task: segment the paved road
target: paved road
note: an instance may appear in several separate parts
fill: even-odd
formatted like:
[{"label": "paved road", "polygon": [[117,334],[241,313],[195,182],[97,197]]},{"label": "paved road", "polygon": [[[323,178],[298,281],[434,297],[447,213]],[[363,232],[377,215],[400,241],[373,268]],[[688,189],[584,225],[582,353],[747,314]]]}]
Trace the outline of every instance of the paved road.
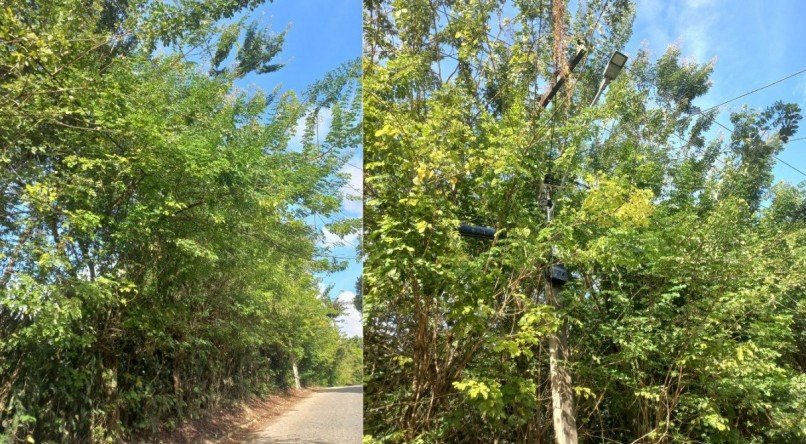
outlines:
[{"label": "paved road", "polygon": [[268,427],[255,434],[249,442],[281,444],[291,443],[312,444],[361,444],[363,431],[362,426],[363,415],[362,410],[363,386],[349,386],[323,389],[318,390],[310,396],[293,405],[291,409],[272,422]]}]

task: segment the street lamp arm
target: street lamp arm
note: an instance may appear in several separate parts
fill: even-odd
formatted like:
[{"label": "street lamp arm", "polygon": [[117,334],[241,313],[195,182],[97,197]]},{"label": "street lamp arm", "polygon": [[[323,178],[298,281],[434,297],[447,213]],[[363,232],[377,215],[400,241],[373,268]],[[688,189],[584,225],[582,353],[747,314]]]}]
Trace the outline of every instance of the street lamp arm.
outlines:
[{"label": "street lamp arm", "polygon": [[[554,83],[550,89],[541,99],[539,104],[541,108],[546,108],[556,94],[564,84],[567,78],[564,72],[557,75]],[[582,44],[576,54],[569,64],[569,75],[581,61],[587,52],[587,48]]]}]

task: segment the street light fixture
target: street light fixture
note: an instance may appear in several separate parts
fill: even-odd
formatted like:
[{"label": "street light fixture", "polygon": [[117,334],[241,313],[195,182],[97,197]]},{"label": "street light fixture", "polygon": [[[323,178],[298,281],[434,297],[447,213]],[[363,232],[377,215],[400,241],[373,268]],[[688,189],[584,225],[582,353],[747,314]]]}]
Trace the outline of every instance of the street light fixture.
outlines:
[{"label": "street light fixture", "polygon": [[616,79],[626,64],[628,57],[624,54],[618,51],[615,51],[608,63],[603,74],[603,78],[601,82],[598,90],[594,98],[591,103],[591,106],[597,102],[601,94],[606,88],[610,82]]},{"label": "street light fixture", "polygon": [[610,81],[615,80],[625,65],[628,57],[622,53],[617,51],[612,55],[603,75],[603,76]]}]

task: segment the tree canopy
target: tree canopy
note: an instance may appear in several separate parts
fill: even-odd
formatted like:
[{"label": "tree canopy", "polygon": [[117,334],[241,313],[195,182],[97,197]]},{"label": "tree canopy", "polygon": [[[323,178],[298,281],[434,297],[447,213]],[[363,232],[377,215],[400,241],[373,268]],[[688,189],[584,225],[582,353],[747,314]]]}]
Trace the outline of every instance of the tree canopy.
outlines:
[{"label": "tree canopy", "polygon": [[[774,157],[797,129],[802,113],[798,105],[779,102],[761,110],[743,108],[730,114],[731,134],[712,136],[718,109],[701,112],[691,102],[707,92],[713,65],[685,61],[674,45],[658,57],[641,50],[597,103],[591,106],[607,59],[630,38],[635,5],[629,1],[588,1],[571,8],[561,1],[474,1],[374,0],[365,2],[364,135],[366,157],[364,313],[365,319],[365,432],[370,442],[550,442],[554,439],[548,337],[567,334],[566,366],[571,378],[575,420],[580,441],[625,442],[798,442],[806,439],[806,352],[803,329],[806,312],[806,188],[772,180]],[[549,266],[562,262],[572,276],[551,305],[543,291]],[[498,233],[492,242],[461,238],[457,230],[461,222],[494,227]],[[560,77],[567,79],[547,109],[538,105],[545,91]],[[554,205],[554,219],[549,222],[544,205],[547,189]],[[582,46],[586,54],[573,71],[569,62]]]},{"label": "tree canopy", "polygon": [[[342,267],[319,242],[324,233],[305,221],[312,216],[338,216],[346,177],[338,171],[360,141],[360,64],[346,63],[300,96],[291,91],[242,91],[233,82],[249,73],[271,73],[283,66],[275,61],[284,38],[260,27],[243,14],[263,1],[40,1],[10,0],[0,10],[0,352],[0,440],[88,442],[115,441],[175,424],[221,402],[292,385],[292,360],[305,384],[354,384],[360,377],[360,342],[340,337],[329,306],[321,299],[315,274]],[[319,113],[327,107],[334,117],[324,140],[315,139]],[[299,121],[307,121],[299,146],[290,143]],[[355,221],[335,222],[342,232],[354,231]]]}]

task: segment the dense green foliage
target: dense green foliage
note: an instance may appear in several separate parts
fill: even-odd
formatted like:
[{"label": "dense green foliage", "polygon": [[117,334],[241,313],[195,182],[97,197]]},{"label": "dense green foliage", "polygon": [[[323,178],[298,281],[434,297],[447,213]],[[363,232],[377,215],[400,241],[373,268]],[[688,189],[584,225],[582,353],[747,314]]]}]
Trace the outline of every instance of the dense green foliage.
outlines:
[{"label": "dense green foliage", "polygon": [[[803,442],[806,438],[806,189],[783,183],[773,185],[773,157],[798,127],[800,108],[779,102],[762,111],[743,109],[731,113],[732,135],[710,138],[716,110],[702,113],[690,103],[708,91],[712,66],[683,62],[674,46],[657,59],[640,52],[595,107],[590,105],[609,55],[630,38],[634,5],[628,1],[590,1],[571,11],[558,0],[513,1],[369,0],[365,1],[364,138],[366,153],[365,266],[363,299],[365,351],[365,433],[369,442],[552,442],[553,435],[546,335],[559,329],[567,332],[579,440],[593,442]],[[560,309],[548,305],[542,293],[546,267],[554,261],[562,261],[574,277],[559,294]],[[545,111],[537,104],[554,74],[566,73],[578,38],[590,51]],[[494,242],[462,239],[456,229],[461,221],[496,227],[500,233]],[[545,176],[551,175],[555,219],[548,223],[542,201]]]},{"label": "dense green foliage", "polygon": [[[268,73],[281,68],[274,61],[283,39],[241,19],[238,12],[261,1],[44,1],[10,0],[0,10],[0,336],[0,441],[108,442],[176,423],[218,403],[293,385],[292,364],[297,363],[303,384],[353,384],[361,379],[361,341],[340,337],[332,305],[320,295],[314,274],[344,266],[328,257],[328,250],[317,246],[322,234],[305,222],[309,216],[332,217],[340,212],[345,176],[338,171],[360,139],[359,63],[349,63],[312,87],[302,100],[290,92],[240,91],[233,82],[250,72]],[[332,110],[332,124],[324,141],[315,140],[318,113],[324,108]],[[299,119],[308,120],[300,148],[288,147]],[[355,221],[340,221],[332,229],[344,234],[356,226]]]}]

